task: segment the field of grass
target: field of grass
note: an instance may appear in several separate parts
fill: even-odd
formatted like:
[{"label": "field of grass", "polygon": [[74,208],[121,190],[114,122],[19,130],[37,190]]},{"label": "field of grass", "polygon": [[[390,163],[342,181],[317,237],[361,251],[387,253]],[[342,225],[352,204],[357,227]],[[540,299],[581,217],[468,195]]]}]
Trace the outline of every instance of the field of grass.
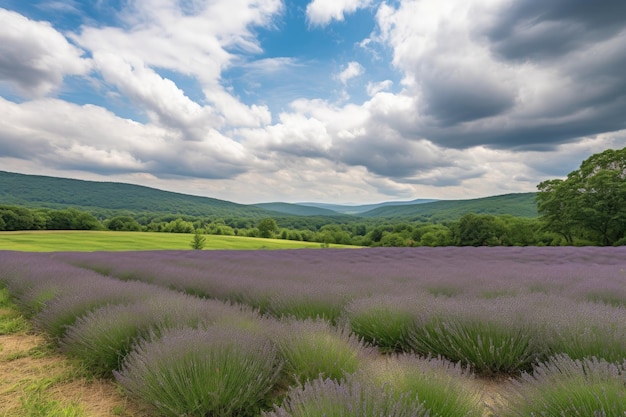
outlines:
[{"label": "field of grass", "polygon": [[[0,250],[10,250],[32,252],[74,251],[123,251],[146,250],[178,250],[191,249],[192,234],[183,234],[140,232],[88,231],[22,231],[20,232],[0,232]],[[286,240],[214,235],[207,235],[204,249],[221,249],[236,250],[318,248],[321,244],[314,242],[303,242]],[[331,245],[336,248],[342,245]]]}]

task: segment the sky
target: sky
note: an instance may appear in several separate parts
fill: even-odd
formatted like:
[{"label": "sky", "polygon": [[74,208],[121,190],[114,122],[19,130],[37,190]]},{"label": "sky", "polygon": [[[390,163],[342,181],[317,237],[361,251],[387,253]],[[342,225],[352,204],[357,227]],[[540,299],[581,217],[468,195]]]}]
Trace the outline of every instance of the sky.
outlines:
[{"label": "sky", "polygon": [[102,181],[123,182],[248,204],[273,201],[357,204],[422,198],[463,199],[531,191],[543,180],[564,177],[594,153],[626,147],[626,0],[47,0],[0,0],[0,171]]}]

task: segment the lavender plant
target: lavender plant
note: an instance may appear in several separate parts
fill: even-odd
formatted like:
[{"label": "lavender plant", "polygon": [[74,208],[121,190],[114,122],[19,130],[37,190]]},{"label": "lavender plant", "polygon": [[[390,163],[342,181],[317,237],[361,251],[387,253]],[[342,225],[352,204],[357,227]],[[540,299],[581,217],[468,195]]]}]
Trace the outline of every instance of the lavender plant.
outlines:
[{"label": "lavender plant", "polygon": [[407,354],[401,354],[382,358],[368,363],[359,377],[384,388],[387,394],[398,401],[405,397],[411,398],[420,403],[429,413],[429,417],[481,417],[483,412],[478,392],[472,388],[470,383],[473,376],[468,370],[443,359],[423,358]]},{"label": "lavender plant", "polygon": [[591,358],[580,360],[574,360],[565,355],[559,355],[537,366],[533,372],[523,374],[519,381],[514,382],[513,388],[502,403],[496,407],[496,414],[501,417],[542,416],[554,416],[589,417],[587,416],[618,417],[626,415],[626,390],[624,386],[626,379],[626,362],[615,364],[601,359]]},{"label": "lavender plant", "polygon": [[116,379],[128,393],[152,405],[159,414],[166,416],[199,415],[223,417],[256,415],[276,383],[280,368],[275,349],[265,337],[238,329],[211,326],[204,329],[177,329],[164,332],[160,339],[150,341],[144,340],[127,356],[119,372],[114,372]]},{"label": "lavender plant", "polygon": [[529,313],[529,307],[520,296],[514,298],[445,300],[435,299],[423,303],[416,314],[417,320],[415,326],[410,329],[408,339],[411,349],[418,354],[427,355],[442,356],[452,361],[471,366],[474,371],[481,374],[516,373],[529,367],[544,356],[545,348],[541,342],[540,328]]},{"label": "lavender plant", "polygon": [[377,346],[381,351],[385,353],[407,351],[411,348],[408,341],[409,330],[415,325],[415,305],[418,301],[416,297],[400,297],[381,296],[356,300],[347,305],[341,321],[347,325],[353,333],[359,336],[366,342]]},{"label": "lavender plant", "polygon": [[320,377],[338,380],[346,375],[357,371],[363,359],[370,351],[354,336],[346,329],[332,326],[326,321],[309,319],[302,321],[292,321],[280,324],[271,336],[275,343],[284,362],[283,374],[288,384],[300,383]]},{"label": "lavender plant", "polygon": [[70,326],[60,342],[61,350],[69,355],[80,359],[93,374],[107,376],[120,365],[121,361],[129,351],[137,339],[158,336],[166,329],[181,327],[198,328],[211,323],[227,323],[232,326],[242,323],[253,322],[257,317],[253,312],[214,300],[204,300],[178,293],[172,292],[141,300],[129,305],[107,305],[78,318],[74,324]]},{"label": "lavender plant", "polygon": [[148,284],[136,282],[122,282],[113,278],[101,277],[96,280],[83,280],[76,276],[76,281],[71,283],[71,287],[66,288],[47,303],[44,309],[33,318],[35,325],[46,331],[52,337],[56,339],[61,338],[68,327],[75,322],[77,318],[101,306],[109,304],[122,304],[145,298],[153,297],[168,291],[161,288]]},{"label": "lavender plant", "polygon": [[626,357],[626,308],[592,303],[576,303],[569,300],[552,298],[550,306],[546,306],[542,312],[546,320],[543,337],[548,347],[550,355],[566,354],[573,359],[582,359],[588,357],[594,357],[604,359],[611,362],[620,362]]},{"label": "lavender plant", "polygon": [[301,386],[290,389],[284,402],[279,406],[275,406],[273,411],[262,413],[263,417],[369,417],[428,417],[429,413],[422,404],[403,398],[397,399],[387,394],[383,388],[372,384],[365,383],[353,377],[348,377],[347,379],[341,380],[319,378],[306,382]]}]

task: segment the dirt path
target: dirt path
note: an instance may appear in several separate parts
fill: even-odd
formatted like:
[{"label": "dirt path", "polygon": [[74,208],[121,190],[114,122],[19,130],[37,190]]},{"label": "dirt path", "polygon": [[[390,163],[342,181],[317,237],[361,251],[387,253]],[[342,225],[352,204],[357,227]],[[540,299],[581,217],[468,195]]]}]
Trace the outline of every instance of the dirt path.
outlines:
[{"label": "dirt path", "polygon": [[31,415],[64,415],[98,417],[118,416],[125,417],[144,417],[148,415],[129,402],[118,390],[113,382],[86,378],[80,367],[63,356],[53,351],[43,336],[19,333],[18,334],[0,335],[0,417],[21,417]]}]

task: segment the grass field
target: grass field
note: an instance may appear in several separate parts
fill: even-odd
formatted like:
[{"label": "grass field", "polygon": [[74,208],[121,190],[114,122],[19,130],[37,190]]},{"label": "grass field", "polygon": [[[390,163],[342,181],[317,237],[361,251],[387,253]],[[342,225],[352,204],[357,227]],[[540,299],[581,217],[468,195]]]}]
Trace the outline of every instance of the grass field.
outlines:
[{"label": "grass field", "polygon": [[[90,231],[25,231],[23,232],[0,232],[0,250],[9,250],[35,252],[74,251],[122,251],[145,250],[172,250],[191,249],[192,234],[136,232]],[[321,244],[314,242],[304,242],[276,239],[268,239],[232,236],[206,235],[205,249],[240,249],[244,250],[267,249],[319,248]],[[331,245],[338,248],[343,245]]]}]

